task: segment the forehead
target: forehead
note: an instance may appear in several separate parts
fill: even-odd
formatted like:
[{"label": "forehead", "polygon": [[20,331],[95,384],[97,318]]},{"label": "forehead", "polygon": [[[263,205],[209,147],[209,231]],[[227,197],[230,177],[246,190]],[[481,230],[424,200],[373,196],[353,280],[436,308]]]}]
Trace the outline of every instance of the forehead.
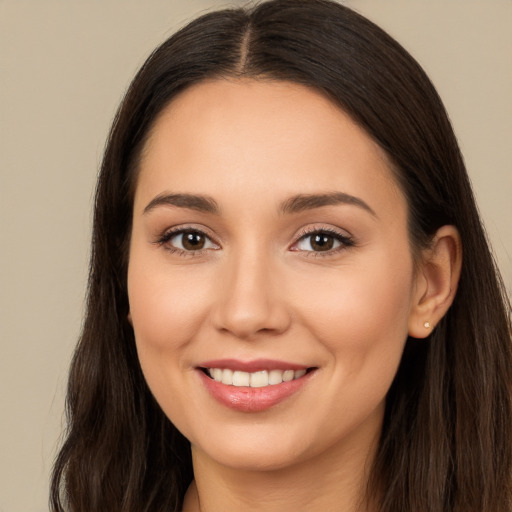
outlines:
[{"label": "forehead", "polygon": [[288,82],[252,79],[248,80],[215,80],[199,83],[187,89],[174,99],[161,113],[154,124],[142,154],[136,198],[142,195],[147,198],[166,191],[191,192],[211,195],[213,190],[223,194],[265,194],[268,201],[273,197],[335,189],[359,195],[371,195],[376,192],[387,192],[378,201],[403,200],[385,152],[345,113],[324,95],[308,87]]}]

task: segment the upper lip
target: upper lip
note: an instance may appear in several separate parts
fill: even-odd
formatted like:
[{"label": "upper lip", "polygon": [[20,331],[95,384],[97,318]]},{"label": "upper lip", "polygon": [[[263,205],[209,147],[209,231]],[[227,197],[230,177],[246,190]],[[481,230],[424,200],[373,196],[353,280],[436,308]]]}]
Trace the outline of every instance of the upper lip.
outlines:
[{"label": "upper lip", "polygon": [[249,361],[245,361],[233,359],[220,359],[216,360],[211,360],[203,362],[198,365],[199,368],[211,368],[230,369],[236,371],[241,371],[249,373],[266,370],[298,370],[311,368],[310,366],[289,362],[267,359],[257,359]]}]

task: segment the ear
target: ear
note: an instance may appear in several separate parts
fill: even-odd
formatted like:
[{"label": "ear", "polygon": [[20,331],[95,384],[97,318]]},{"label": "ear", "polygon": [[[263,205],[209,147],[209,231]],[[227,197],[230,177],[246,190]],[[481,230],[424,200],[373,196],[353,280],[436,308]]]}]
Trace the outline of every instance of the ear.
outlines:
[{"label": "ear", "polygon": [[133,327],[132,316],[130,311],[127,316],[127,319],[130,325]]},{"label": "ear", "polygon": [[460,276],[462,261],[462,246],[458,230],[454,226],[448,225],[440,228],[435,235],[431,246],[422,253],[422,259],[417,270],[416,280],[413,301],[409,317],[408,334],[415,338],[424,338],[431,334],[432,330],[445,314],[451,305],[455,296]]}]

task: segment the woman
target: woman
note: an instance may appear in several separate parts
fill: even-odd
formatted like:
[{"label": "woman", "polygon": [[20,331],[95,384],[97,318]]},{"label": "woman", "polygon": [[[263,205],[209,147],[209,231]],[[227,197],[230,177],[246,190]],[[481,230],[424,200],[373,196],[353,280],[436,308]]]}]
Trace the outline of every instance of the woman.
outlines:
[{"label": "woman", "polygon": [[134,80],[113,124],[97,189],[88,308],[82,336],[72,365],[68,392],[69,434],[54,467],[52,510],[194,511],[225,510],[461,511],[511,511],[511,362],[508,306],[484,236],[460,152],[442,103],[421,68],[397,43],[370,22],[346,8],[326,0],[275,0],[248,10],[237,9],[208,14],[191,23],[153,52]]}]

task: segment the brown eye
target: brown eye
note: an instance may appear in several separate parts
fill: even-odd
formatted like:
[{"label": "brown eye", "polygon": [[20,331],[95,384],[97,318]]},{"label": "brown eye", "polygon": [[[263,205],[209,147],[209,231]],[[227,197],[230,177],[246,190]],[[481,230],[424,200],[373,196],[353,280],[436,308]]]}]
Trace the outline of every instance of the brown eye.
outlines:
[{"label": "brown eye", "polygon": [[301,237],[295,245],[296,250],[308,252],[336,252],[337,249],[353,246],[354,244],[353,240],[349,237],[341,233],[326,231],[315,231]]},{"label": "brown eye", "polygon": [[326,251],[332,249],[334,245],[334,237],[330,235],[320,233],[311,236],[310,242],[311,248],[315,251]]},{"label": "brown eye", "polygon": [[184,249],[193,251],[194,250],[200,250],[204,248],[206,239],[204,235],[200,233],[196,232],[187,232],[182,234],[182,244]]},{"label": "brown eye", "polygon": [[196,230],[181,230],[165,235],[160,241],[160,243],[165,244],[170,249],[175,249],[188,252],[200,251],[206,249],[218,249],[218,247],[207,235],[200,231]]}]

